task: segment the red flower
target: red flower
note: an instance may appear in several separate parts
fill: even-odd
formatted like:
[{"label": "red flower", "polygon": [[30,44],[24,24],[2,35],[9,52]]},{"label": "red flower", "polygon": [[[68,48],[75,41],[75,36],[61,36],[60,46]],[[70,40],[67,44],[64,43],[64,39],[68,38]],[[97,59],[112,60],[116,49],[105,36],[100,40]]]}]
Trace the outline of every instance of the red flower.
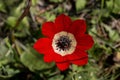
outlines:
[{"label": "red flower", "polygon": [[47,37],[43,38],[40,38],[34,45],[34,47],[39,53],[44,54],[44,61],[46,62],[50,62],[54,61],[59,69],[62,70],[64,70],[68,68],[70,64],[75,64],[80,66],[85,65],[88,61],[88,56],[86,52],[86,50],[90,49],[94,43],[92,37],[90,35],[86,34],[85,35],[86,28],[86,24],[84,20],[79,20],[71,21],[71,19],[67,16],[63,14],[60,14],[55,20],[55,22],[45,22],[42,26],[42,33]]}]

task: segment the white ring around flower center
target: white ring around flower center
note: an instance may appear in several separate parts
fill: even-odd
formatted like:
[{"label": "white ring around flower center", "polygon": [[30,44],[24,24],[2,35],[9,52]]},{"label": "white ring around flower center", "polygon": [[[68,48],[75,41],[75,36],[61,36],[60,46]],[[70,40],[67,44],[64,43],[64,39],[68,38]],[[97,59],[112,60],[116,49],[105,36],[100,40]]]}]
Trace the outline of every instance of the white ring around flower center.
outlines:
[{"label": "white ring around flower center", "polygon": [[[61,32],[55,34],[53,38],[52,45],[54,52],[61,55],[62,56],[69,55],[67,54],[72,54],[75,50],[77,43],[77,42],[73,34],[71,33],[69,33],[65,31],[61,31]],[[59,50],[56,44],[56,42],[61,36],[65,36],[69,37],[69,38],[71,41],[71,45],[69,49],[65,50]]]}]

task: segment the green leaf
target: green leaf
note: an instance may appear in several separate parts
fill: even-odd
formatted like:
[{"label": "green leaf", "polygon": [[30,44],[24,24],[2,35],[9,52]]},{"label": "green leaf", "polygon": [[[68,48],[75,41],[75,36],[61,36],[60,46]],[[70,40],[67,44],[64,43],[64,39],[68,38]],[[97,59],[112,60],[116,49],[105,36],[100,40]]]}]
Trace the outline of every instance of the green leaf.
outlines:
[{"label": "green leaf", "polygon": [[55,76],[54,76],[48,79],[49,80],[63,80],[64,76],[62,75],[57,75]]},{"label": "green leaf", "polygon": [[110,1],[106,1],[106,3],[108,10],[113,10],[113,0],[108,0]]},{"label": "green leaf", "polygon": [[115,30],[112,29],[112,27],[104,24],[102,24],[109,33],[110,40],[114,41],[119,40],[119,33]]},{"label": "green leaf", "polygon": [[53,14],[46,12],[45,14],[47,21],[53,21],[54,20],[56,16]]},{"label": "green leaf", "polygon": [[115,0],[113,12],[115,13],[119,13],[120,11],[120,0]]},{"label": "green leaf", "polygon": [[0,0],[0,11],[6,12],[5,7],[5,6]]},{"label": "green leaf", "polygon": [[114,13],[119,13],[120,11],[120,7],[119,9],[120,4],[120,0],[116,0],[112,1],[114,0],[108,0],[110,1],[106,1],[106,3],[108,10],[112,11]]},{"label": "green leaf", "polygon": [[10,27],[14,27],[16,23],[17,19],[17,18],[13,16],[9,16],[11,17],[8,17],[6,22],[9,26],[10,24]]},{"label": "green leaf", "polygon": [[77,11],[78,11],[84,8],[86,4],[86,0],[76,0],[76,7]]},{"label": "green leaf", "polygon": [[22,55],[20,57],[21,62],[26,66],[32,71],[37,70],[43,70],[51,68],[53,65],[54,64],[49,63],[45,63],[43,60],[42,56],[38,56],[34,55],[34,52],[33,54],[31,53],[24,52],[23,54],[22,52]]},{"label": "green leaf", "polygon": [[14,56],[12,46],[9,41],[8,38],[9,37],[6,38],[1,41],[2,43],[0,46],[0,66],[1,66],[8,63],[9,62],[15,61],[14,60]]},{"label": "green leaf", "polygon": [[3,79],[11,77],[16,74],[20,72],[21,71],[10,68],[10,66],[8,65],[6,66],[4,66],[0,67],[0,78],[5,78]]},{"label": "green leaf", "polygon": [[32,0],[32,5],[35,6],[38,2],[38,0]]}]

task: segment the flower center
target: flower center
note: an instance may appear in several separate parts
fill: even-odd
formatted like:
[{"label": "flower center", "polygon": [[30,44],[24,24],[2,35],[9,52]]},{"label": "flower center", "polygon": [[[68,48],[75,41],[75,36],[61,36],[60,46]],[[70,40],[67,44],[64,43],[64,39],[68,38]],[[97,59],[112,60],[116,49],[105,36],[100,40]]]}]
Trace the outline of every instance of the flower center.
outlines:
[{"label": "flower center", "polygon": [[75,50],[77,43],[75,38],[73,34],[63,31],[60,32],[55,34],[53,40],[52,45],[54,52],[61,55],[62,56],[69,55],[67,54],[72,54]]},{"label": "flower center", "polygon": [[72,40],[70,40],[68,36],[63,36],[65,35],[61,36],[60,37],[57,41],[56,39],[56,47],[59,47],[56,49],[61,50],[65,51],[70,49]]}]

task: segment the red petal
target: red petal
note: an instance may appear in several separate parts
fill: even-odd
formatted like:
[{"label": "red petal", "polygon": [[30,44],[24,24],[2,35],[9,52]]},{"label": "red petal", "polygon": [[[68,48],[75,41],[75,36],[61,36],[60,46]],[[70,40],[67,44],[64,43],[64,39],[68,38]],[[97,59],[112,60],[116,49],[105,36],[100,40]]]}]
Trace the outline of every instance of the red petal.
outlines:
[{"label": "red petal", "polygon": [[59,15],[55,20],[55,25],[57,32],[64,31],[68,30],[68,29],[70,26],[72,22],[70,18],[68,18],[70,17],[63,14]]},{"label": "red petal", "polygon": [[86,52],[82,51],[78,48],[76,48],[76,50],[73,54],[69,55],[68,56],[70,63],[72,63],[78,65],[82,65],[86,64],[88,60],[88,56]]},{"label": "red petal", "polygon": [[80,35],[85,33],[86,29],[86,24],[84,20],[76,20],[74,21],[73,21],[71,26],[69,30],[69,32],[73,33],[75,35],[79,34]]},{"label": "red petal", "polygon": [[35,48],[33,49],[35,49],[40,53],[44,53],[44,54],[48,52],[48,50],[49,50],[53,47],[49,46],[51,45],[51,40],[47,38],[41,38],[39,39],[38,39],[36,43],[35,43],[33,47]]},{"label": "red petal", "polygon": [[91,48],[93,46],[94,42],[91,36],[86,34],[82,35],[84,36],[80,36],[76,37],[77,41],[77,46],[78,44],[77,48],[78,47],[82,50],[87,50]]},{"label": "red petal", "polygon": [[42,32],[45,36],[49,37],[53,37],[55,33],[54,27],[55,29],[55,27],[53,22],[45,22],[42,26]]},{"label": "red petal", "polygon": [[67,69],[69,67],[69,63],[67,62],[63,62],[65,63],[56,63],[57,67],[62,71]]},{"label": "red petal", "polygon": [[87,55],[88,54],[84,51],[82,51],[78,48],[76,48],[75,52],[69,55],[67,55],[68,60],[70,61],[74,61],[82,59],[86,57]]},{"label": "red petal", "polygon": [[52,54],[54,57],[55,62],[60,62],[60,63],[68,61],[66,56],[62,56],[56,53]]},{"label": "red petal", "polygon": [[48,54],[46,55],[44,55],[44,61],[47,62],[52,62],[53,60],[53,59],[52,55]]},{"label": "red petal", "polygon": [[87,64],[88,61],[88,57],[87,56],[78,60],[71,61],[71,63],[81,66]]}]

